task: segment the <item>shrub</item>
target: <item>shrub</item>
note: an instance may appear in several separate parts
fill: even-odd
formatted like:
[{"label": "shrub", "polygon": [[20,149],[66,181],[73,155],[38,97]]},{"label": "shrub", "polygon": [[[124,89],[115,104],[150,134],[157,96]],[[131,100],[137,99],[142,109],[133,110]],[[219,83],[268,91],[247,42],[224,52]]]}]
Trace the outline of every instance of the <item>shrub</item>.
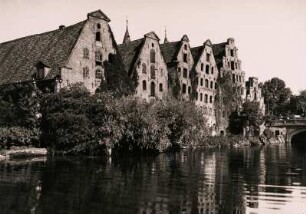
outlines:
[{"label": "shrub", "polygon": [[37,129],[29,129],[22,127],[15,126],[11,127],[1,127],[0,130],[0,147],[9,149],[10,147],[15,146],[38,146],[39,144],[39,137],[40,131]]}]

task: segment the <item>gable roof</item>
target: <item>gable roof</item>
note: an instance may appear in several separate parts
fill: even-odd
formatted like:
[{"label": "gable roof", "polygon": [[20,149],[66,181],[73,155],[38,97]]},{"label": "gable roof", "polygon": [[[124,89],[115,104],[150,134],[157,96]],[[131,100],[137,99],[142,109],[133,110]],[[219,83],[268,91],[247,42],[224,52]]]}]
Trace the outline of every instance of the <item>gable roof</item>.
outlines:
[{"label": "gable roof", "polygon": [[119,45],[118,46],[119,51],[121,55],[122,60],[126,71],[129,73],[129,72],[131,68],[135,63],[137,59],[141,49],[144,43],[144,38],[136,40],[130,42]]},{"label": "gable roof", "polygon": [[94,11],[90,13],[87,14],[87,17],[93,17],[102,19],[108,22],[112,21],[100,10],[95,10],[97,11]]},{"label": "gable roof", "polygon": [[165,43],[160,45],[161,51],[165,61],[167,64],[172,62],[177,59],[176,58],[176,57],[179,51],[181,46],[181,42],[179,41],[175,41],[177,42],[171,42]]},{"label": "gable roof", "polygon": [[194,65],[196,65],[196,64],[200,58],[202,53],[204,49],[204,45],[200,46],[191,48],[191,53],[193,57],[194,61]]},{"label": "gable roof", "polygon": [[223,57],[225,56],[225,47],[227,43],[225,42],[217,44],[215,44],[213,46],[213,51],[215,59],[218,69],[220,69],[222,66]]},{"label": "gable roof", "polygon": [[0,44],[0,84],[6,84],[31,80],[36,71],[36,66],[39,62],[50,68],[47,78],[48,79],[54,78],[59,72],[59,67],[64,67],[78,39],[81,32],[86,21],[83,21],[76,24],[60,29],[40,34],[33,35],[10,41],[6,42]]},{"label": "gable roof", "polygon": [[146,37],[160,41],[159,36],[158,38],[157,34],[153,31],[150,32],[145,34],[144,37]]}]

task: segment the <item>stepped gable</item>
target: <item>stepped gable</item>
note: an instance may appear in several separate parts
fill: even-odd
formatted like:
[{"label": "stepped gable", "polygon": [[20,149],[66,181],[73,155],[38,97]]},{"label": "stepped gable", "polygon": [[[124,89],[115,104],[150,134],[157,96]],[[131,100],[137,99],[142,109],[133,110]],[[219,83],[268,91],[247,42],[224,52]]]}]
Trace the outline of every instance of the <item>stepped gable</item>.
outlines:
[{"label": "stepped gable", "polygon": [[0,84],[7,84],[32,80],[34,74],[35,75],[37,70],[35,66],[39,63],[43,63],[45,66],[50,68],[50,71],[45,79],[51,79],[55,77],[59,74],[59,68],[65,66],[72,50],[73,49],[86,22],[85,20],[74,25],[66,27],[61,27],[60,29],[40,34],[33,35],[10,41],[6,42],[0,44]]}]

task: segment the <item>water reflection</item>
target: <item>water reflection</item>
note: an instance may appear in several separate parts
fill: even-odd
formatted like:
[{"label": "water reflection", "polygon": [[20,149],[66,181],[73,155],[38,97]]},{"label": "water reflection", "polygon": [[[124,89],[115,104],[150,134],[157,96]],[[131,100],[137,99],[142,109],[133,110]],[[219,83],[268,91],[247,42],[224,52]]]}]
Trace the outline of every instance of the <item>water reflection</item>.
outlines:
[{"label": "water reflection", "polygon": [[142,214],[161,213],[242,213],[303,213],[306,209],[306,171],[305,151],[284,146],[272,146],[274,147],[250,148],[243,148],[231,150],[198,150],[144,157],[126,157],[114,158],[111,164],[95,158],[57,158],[40,161],[24,163],[0,163],[0,213],[115,213],[138,213]]}]

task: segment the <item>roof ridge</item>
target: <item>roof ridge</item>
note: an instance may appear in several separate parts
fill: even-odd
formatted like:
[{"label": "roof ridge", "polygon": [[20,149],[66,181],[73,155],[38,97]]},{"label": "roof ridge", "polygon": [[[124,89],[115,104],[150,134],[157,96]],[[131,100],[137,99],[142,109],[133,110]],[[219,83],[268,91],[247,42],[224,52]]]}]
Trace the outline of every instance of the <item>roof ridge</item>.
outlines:
[{"label": "roof ridge", "polygon": [[[48,31],[41,33],[32,34],[27,36],[16,38],[12,40],[7,41],[0,43],[0,46],[6,44],[10,43],[11,42],[15,42],[19,40],[36,36],[40,36],[46,34],[53,33],[57,31],[61,31],[61,29],[57,29],[49,31]],[[84,20],[82,21],[68,26],[63,29],[64,30],[68,28],[73,27],[76,25],[78,25],[87,21],[88,20]]]}]

